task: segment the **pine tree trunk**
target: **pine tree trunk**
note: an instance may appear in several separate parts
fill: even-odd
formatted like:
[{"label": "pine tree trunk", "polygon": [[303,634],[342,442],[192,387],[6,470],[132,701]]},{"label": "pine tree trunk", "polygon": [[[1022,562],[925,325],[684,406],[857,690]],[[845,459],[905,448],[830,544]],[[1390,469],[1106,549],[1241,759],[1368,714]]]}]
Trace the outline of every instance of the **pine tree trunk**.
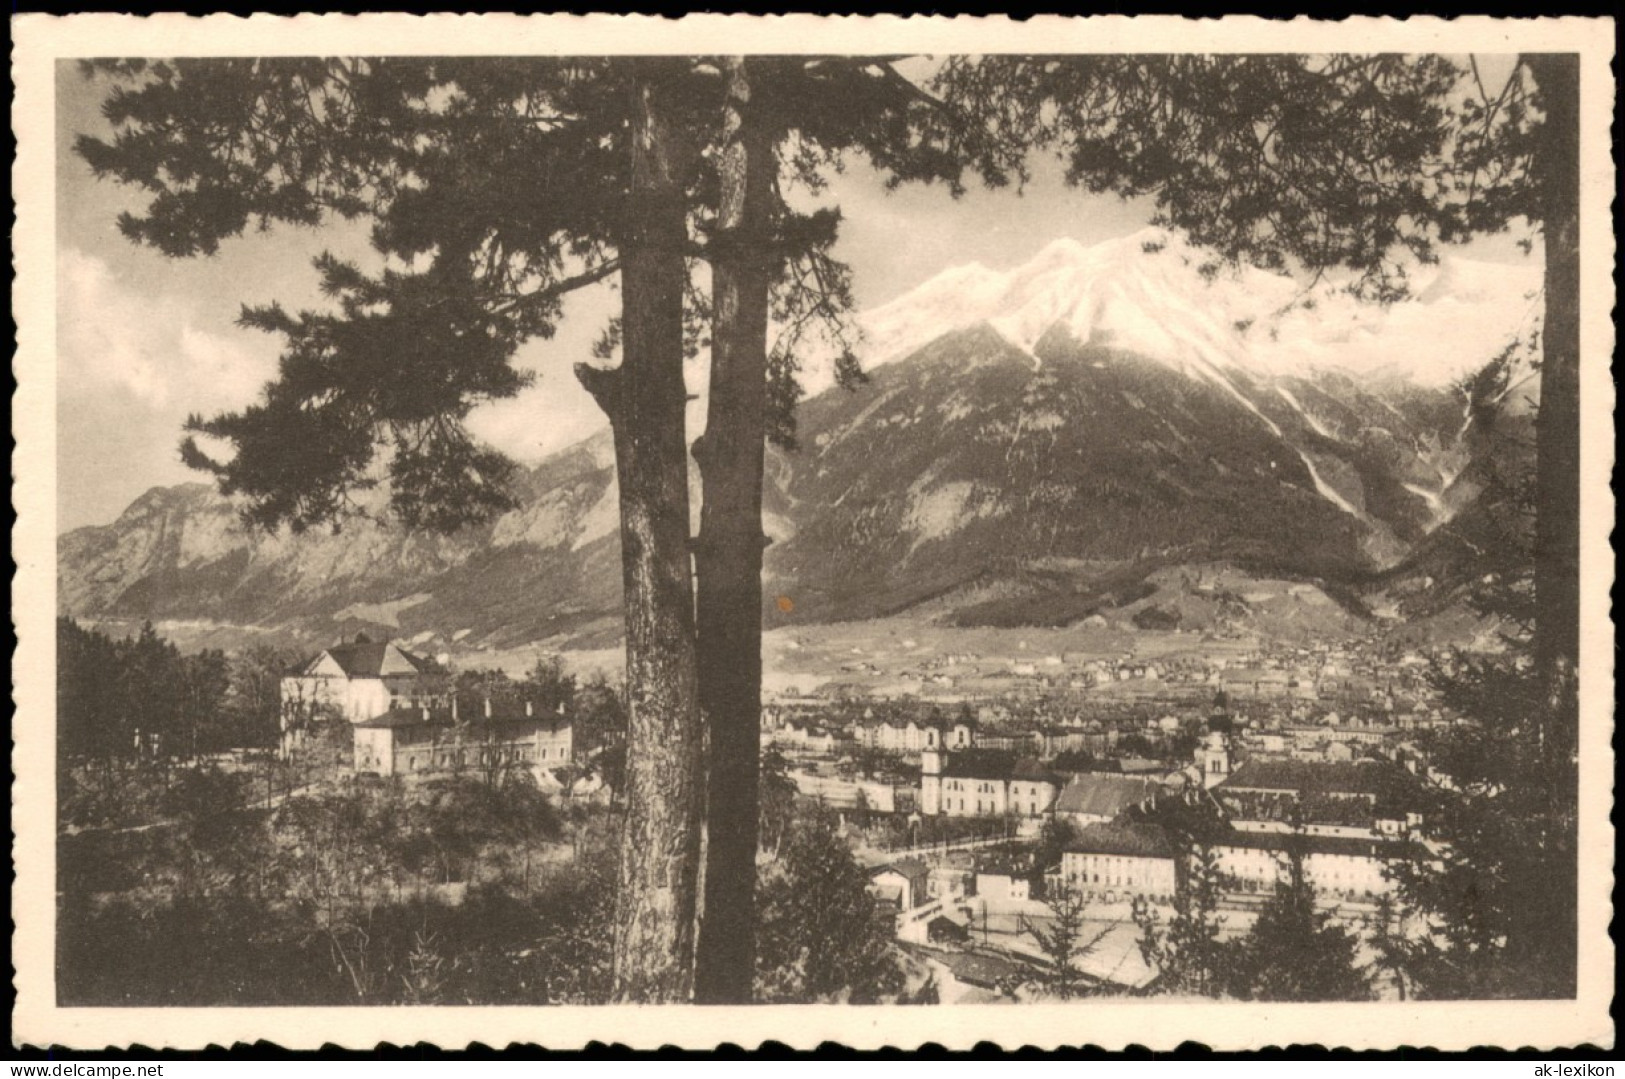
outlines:
[{"label": "pine tree trunk", "polygon": [[619,490],[626,632],[628,727],[624,820],[615,919],[612,993],[622,1002],[684,1002],[691,998],[703,797],[703,734],[699,721],[691,580],[682,337],[685,225],[684,189],[673,132],[661,112],[653,62],[633,80],[630,216],[621,245],[623,363],[612,372],[577,366],[577,376],[604,408],[612,423]]},{"label": "pine tree trunk", "polygon": [[769,241],[774,156],[771,138],[753,101],[746,60],[734,57],[723,64],[727,81],[723,147],[717,163],[720,181],[717,225],[711,239],[714,319],[707,429],[693,449],[702,478],[703,506],[697,550],[700,704],[710,734],[705,891],[696,975],[696,999],[705,1003],[748,1003],[753,996],[756,856],[758,844],[763,533],[762,519],[766,386],[766,340],[772,256]]},{"label": "pine tree trunk", "polygon": [[1534,637],[1535,669],[1545,686],[1546,712],[1542,718],[1540,749],[1547,808],[1543,840],[1551,875],[1549,909],[1535,914],[1524,941],[1509,940],[1509,950],[1523,949],[1553,980],[1547,991],[1572,995],[1577,926],[1576,766],[1578,711],[1580,458],[1579,59],[1574,53],[1525,56],[1535,78],[1546,114],[1535,164],[1545,256],[1540,404],[1537,418],[1536,621]]},{"label": "pine tree trunk", "polygon": [[[1545,258],[1545,309],[1537,438],[1538,491],[1537,496],[1536,570],[1537,621],[1534,648],[1539,669],[1556,691],[1572,679],[1577,662],[1579,637],[1579,493],[1580,471],[1579,349],[1580,293],[1578,200],[1579,194],[1579,67],[1576,55],[1537,55],[1526,58],[1539,87],[1546,114],[1537,164]],[[1553,748],[1565,753],[1573,749],[1559,735]]]}]

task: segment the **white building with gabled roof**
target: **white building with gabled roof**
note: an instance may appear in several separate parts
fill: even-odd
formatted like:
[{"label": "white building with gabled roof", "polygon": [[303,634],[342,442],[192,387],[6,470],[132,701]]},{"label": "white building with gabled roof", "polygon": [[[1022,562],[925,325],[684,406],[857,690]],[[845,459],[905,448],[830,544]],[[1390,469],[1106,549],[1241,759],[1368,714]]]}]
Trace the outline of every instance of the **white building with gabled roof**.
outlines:
[{"label": "white building with gabled roof", "polygon": [[303,729],[321,712],[335,713],[354,724],[381,716],[397,705],[415,705],[429,692],[424,680],[440,670],[431,660],[416,655],[391,642],[376,642],[359,633],[356,638],[321,651],[285,673],[280,686],[282,728],[285,744],[292,733]]}]

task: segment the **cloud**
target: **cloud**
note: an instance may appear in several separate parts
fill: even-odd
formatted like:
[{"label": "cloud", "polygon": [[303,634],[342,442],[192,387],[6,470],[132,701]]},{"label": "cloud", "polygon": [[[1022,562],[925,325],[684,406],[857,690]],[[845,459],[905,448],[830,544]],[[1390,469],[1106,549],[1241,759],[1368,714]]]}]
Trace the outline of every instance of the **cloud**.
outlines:
[{"label": "cloud", "polygon": [[535,383],[514,398],[481,404],[468,415],[468,428],[476,438],[529,465],[607,427],[607,417],[580,386],[572,370],[575,362],[593,362],[592,345],[610,318],[619,314],[620,296],[617,290],[604,283],[568,295],[555,337],[534,340],[521,347],[514,359],[514,365],[535,375]]},{"label": "cloud", "polygon": [[275,371],[276,347],[271,339],[256,340],[227,323],[211,327],[194,304],[173,295],[145,293],[140,285],[124,282],[104,260],[71,247],[63,250],[58,258],[58,392],[63,398],[96,399],[120,395],[136,407],[158,413],[214,412],[248,403]]},{"label": "cloud", "polygon": [[176,451],[185,418],[193,412],[208,415],[248,405],[276,369],[275,339],[237,329],[218,304],[215,313],[160,274],[143,277],[118,272],[109,261],[68,246],[58,255],[57,417],[59,524],[64,529],[113,519],[131,499],[149,487],[204,479],[181,465]]}]

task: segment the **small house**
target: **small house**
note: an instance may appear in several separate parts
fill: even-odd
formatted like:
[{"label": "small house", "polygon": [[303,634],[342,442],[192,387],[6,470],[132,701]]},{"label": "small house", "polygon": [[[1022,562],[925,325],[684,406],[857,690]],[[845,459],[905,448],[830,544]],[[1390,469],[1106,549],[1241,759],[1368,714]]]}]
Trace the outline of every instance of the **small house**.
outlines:
[{"label": "small house", "polygon": [[929,868],[924,862],[916,859],[902,859],[870,869],[868,890],[883,903],[894,905],[901,911],[910,910],[925,903],[928,899]]}]

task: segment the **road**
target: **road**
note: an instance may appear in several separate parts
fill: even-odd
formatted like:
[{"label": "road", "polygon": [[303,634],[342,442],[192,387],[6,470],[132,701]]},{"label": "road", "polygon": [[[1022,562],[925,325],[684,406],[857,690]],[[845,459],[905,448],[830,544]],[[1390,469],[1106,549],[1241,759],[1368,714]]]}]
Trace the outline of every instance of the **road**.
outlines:
[{"label": "road", "polygon": [[858,860],[866,866],[872,867],[907,858],[924,857],[962,850],[970,850],[1005,845],[1019,840],[1010,837],[998,836],[889,850],[863,849],[857,853]]}]

